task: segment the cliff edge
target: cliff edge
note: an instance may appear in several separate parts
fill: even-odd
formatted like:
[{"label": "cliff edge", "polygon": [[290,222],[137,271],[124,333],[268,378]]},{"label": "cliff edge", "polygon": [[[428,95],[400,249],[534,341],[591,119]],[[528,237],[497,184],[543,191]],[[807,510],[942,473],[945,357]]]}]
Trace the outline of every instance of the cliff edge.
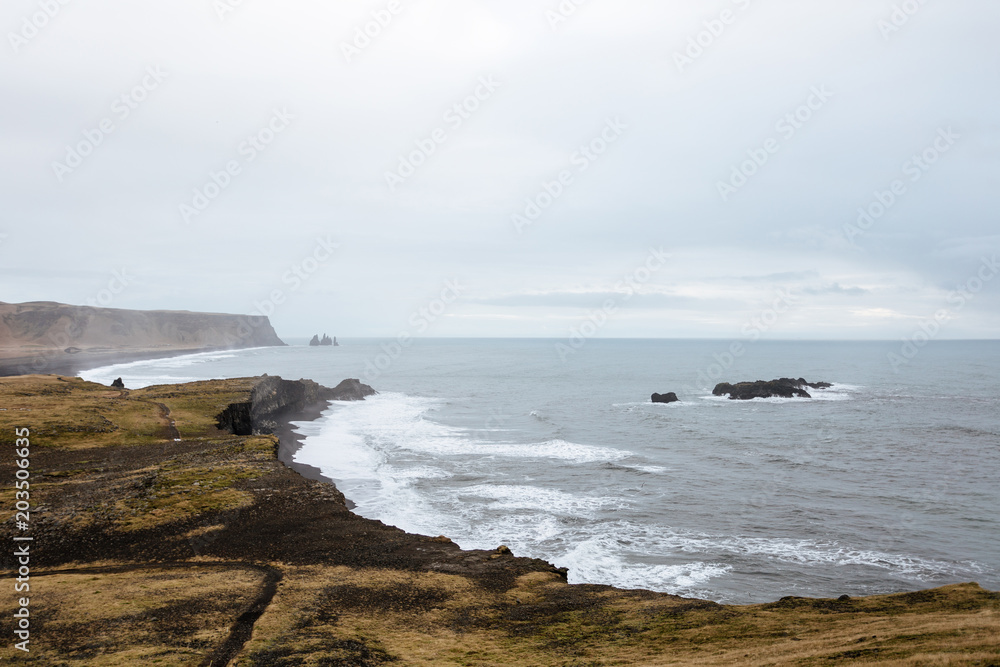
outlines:
[{"label": "cliff edge", "polygon": [[12,304],[0,302],[0,360],[19,360],[22,366],[21,373],[59,370],[77,357],[89,356],[139,358],[209,350],[275,346],[285,346],[266,317],[182,311],[143,311],[67,305],[51,302],[35,302]]}]

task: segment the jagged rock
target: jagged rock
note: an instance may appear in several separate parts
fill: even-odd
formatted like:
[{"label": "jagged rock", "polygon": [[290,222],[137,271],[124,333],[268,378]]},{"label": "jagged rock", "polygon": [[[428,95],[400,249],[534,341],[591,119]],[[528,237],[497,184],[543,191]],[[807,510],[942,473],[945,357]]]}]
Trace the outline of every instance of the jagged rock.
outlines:
[{"label": "jagged rock", "polygon": [[119,389],[125,389],[125,386],[123,381],[121,377],[118,377],[111,385],[111,387]]},{"label": "jagged rock", "polygon": [[651,399],[653,403],[667,403],[680,402],[675,392],[666,393],[666,394],[652,393]]},{"label": "jagged rock", "polygon": [[825,382],[810,383],[803,379],[780,378],[775,380],[769,381],[742,382],[737,384],[721,383],[714,388],[713,394],[717,396],[729,395],[730,400],[751,400],[757,398],[770,398],[774,397],[789,398],[811,398],[811,395],[803,387],[816,389],[829,388],[833,384]]},{"label": "jagged rock", "polygon": [[357,379],[347,379],[331,390],[330,400],[345,400],[349,401],[356,400],[362,400],[369,396],[377,394],[377,392],[371,387],[362,383]]},{"label": "jagged rock", "polygon": [[325,332],[319,344],[319,345],[324,346],[333,346],[333,341]]},{"label": "jagged rock", "polygon": [[310,346],[319,346],[320,344],[320,340],[318,334],[313,336],[309,343]]},{"label": "jagged rock", "polygon": [[237,435],[270,434],[277,428],[278,419],[287,414],[298,412],[317,405],[322,405],[331,400],[343,400],[347,401],[362,400],[367,396],[376,394],[375,390],[355,379],[346,380],[332,389],[310,380],[289,381],[276,376],[266,376],[261,378],[252,390],[249,402],[233,403],[228,406],[216,417],[217,427]]}]

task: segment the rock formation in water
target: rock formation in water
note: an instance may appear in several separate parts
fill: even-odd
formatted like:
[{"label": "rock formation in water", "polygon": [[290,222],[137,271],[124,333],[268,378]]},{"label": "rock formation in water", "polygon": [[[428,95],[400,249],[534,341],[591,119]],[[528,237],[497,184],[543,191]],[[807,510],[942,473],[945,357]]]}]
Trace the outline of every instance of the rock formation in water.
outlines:
[{"label": "rock formation in water", "polygon": [[311,346],[338,346],[340,345],[336,342],[336,338],[330,338],[325,332],[321,339],[319,335],[314,335],[309,344]]},{"label": "rock formation in water", "polygon": [[670,392],[665,394],[653,393],[651,399],[653,403],[668,403],[679,402],[679,398],[677,396],[675,392]]},{"label": "rock formation in water", "polygon": [[770,398],[774,397],[789,398],[811,398],[810,394],[803,387],[817,389],[830,388],[832,384],[825,382],[810,383],[803,379],[780,378],[775,380],[769,381],[742,382],[737,384],[721,383],[714,388],[713,394],[717,396],[729,395],[730,400],[751,400],[757,398]]}]

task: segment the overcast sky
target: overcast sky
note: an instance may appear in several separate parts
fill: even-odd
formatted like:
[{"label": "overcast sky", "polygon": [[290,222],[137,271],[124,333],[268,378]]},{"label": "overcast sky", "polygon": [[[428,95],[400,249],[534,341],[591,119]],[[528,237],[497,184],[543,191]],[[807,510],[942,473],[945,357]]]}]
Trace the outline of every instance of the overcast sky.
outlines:
[{"label": "overcast sky", "polygon": [[740,337],[756,331],[769,338],[903,338],[938,314],[942,338],[1000,338],[1000,280],[992,260],[1000,250],[997,201],[1000,190],[1000,4],[993,0],[839,0],[576,0],[407,0],[333,3],[314,0],[88,0],[6,0],[0,13],[5,40],[1,47],[0,300],[94,303],[123,308],[269,313],[279,335],[394,336],[402,332],[431,336],[563,336],[593,317],[602,337]]}]

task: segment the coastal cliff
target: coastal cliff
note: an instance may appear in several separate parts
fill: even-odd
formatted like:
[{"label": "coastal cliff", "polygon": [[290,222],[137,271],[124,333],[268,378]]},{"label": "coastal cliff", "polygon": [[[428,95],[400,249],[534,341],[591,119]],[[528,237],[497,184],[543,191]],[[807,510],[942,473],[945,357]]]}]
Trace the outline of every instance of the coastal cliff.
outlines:
[{"label": "coastal cliff", "polygon": [[361,400],[376,393],[374,389],[355,379],[345,380],[335,388],[325,387],[311,380],[292,381],[273,376],[264,376],[254,386],[247,401],[229,404],[217,417],[217,427],[237,435],[273,434],[278,427],[278,420],[290,414],[308,412],[333,400]]},{"label": "coastal cliff", "polygon": [[198,313],[186,311],[143,311],[67,305],[51,302],[35,302],[12,304],[0,302],[0,359],[9,367],[19,365],[18,373],[37,372],[71,372],[93,359],[97,365],[138,358],[208,350],[274,346],[284,346],[267,318],[214,313]]},{"label": "coastal cliff", "polygon": [[[293,410],[337,391],[308,382],[265,377],[207,381],[128,390],[52,375],[0,378],[0,479],[16,480],[22,458],[30,461],[30,519],[18,527],[11,513],[0,525],[0,541],[31,538],[24,557],[7,548],[0,555],[0,569],[21,575],[31,592],[0,596],[0,629],[12,638],[19,613],[28,620],[31,655],[24,655],[9,641],[0,646],[0,663],[80,666],[126,664],[279,666],[306,665],[512,665],[522,667],[707,664],[776,665],[886,663],[894,665],[1000,665],[1000,595],[970,583],[892,595],[831,599],[783,598],[770,604],[737,606],[646,591],[566,583],[566,573],[541,560],[519,557],[501,544],[492,550],[463,550],[447,538],[415,535],[353,513],[335,486],[306,479],[279,461],[276,435],[238,435],[233,430],[265,430],[275,420],[301,419]],[[0,486],[0,506],[13,508],[19,498],[12,483]],[[351,396],[366,390],[350,380],[341,387]]]}]

